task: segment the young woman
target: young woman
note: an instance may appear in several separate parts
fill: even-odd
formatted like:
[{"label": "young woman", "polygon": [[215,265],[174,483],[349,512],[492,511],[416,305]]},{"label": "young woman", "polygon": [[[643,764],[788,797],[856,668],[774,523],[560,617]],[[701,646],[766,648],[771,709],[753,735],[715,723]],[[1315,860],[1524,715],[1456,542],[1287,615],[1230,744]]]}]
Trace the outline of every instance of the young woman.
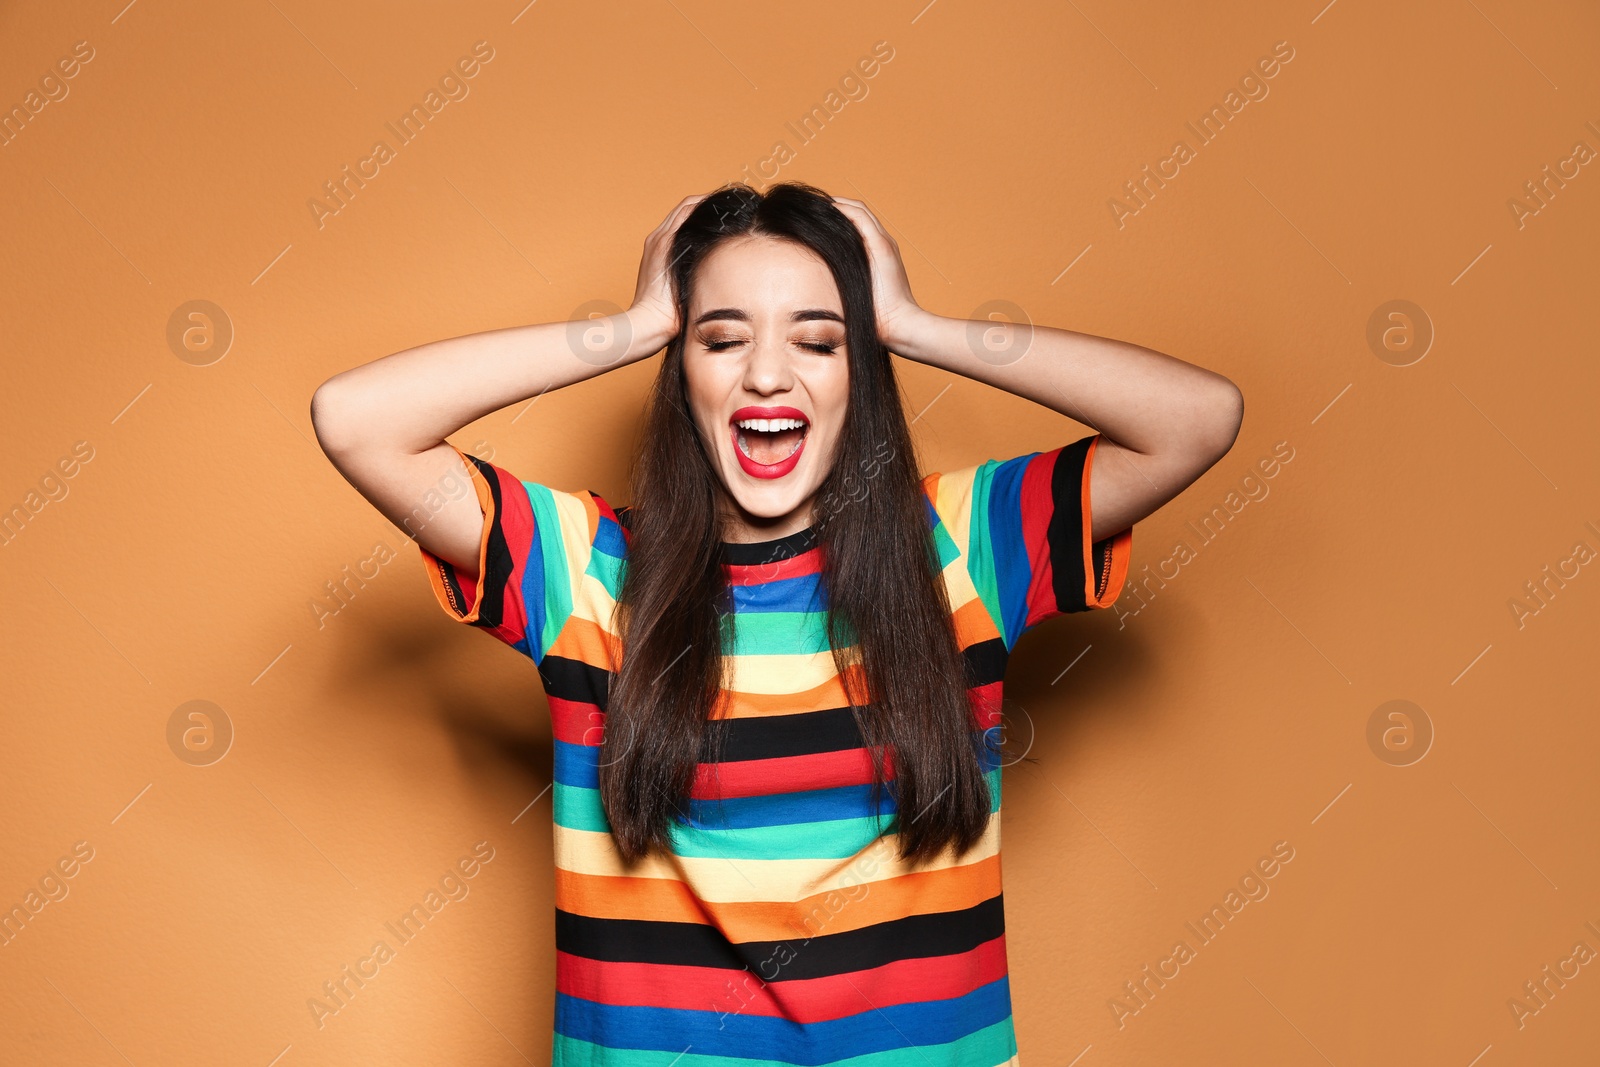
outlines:
[{"label": "young woman", "polygon": [[[434,593],[450,618],[486,629],[538,664],[552,719],[557,979],[553,1063],[634,1067],[850,1064],[854,1067],[990,1067],[1017,1062],[1005,948],[1000,859],[1001,765],[994,743],[1006,660],[1023,632],[1057,614],[1110,606],[1127,575],[1133,524],[1179,493],[1230,449],[1243,416],[1241,392],[1221,375],[1133,345],[1064,330],[942,318],[914,302],[896,243],[863,204],[786,182],[760,193],[740,184],[684,200],[646,240],[633,306],[597,324],[537,324],[431,343],[337,374],[315,392],[312,420],[328,457],[361,494],[418,542]],[[445,437],[487,413],[653,355],[667,349],[643,420],[628,506],[530,481],[454,448]],[[918,471],[890,352],[1038,401],[1098,431],[1061,448],[924,476]]]}]

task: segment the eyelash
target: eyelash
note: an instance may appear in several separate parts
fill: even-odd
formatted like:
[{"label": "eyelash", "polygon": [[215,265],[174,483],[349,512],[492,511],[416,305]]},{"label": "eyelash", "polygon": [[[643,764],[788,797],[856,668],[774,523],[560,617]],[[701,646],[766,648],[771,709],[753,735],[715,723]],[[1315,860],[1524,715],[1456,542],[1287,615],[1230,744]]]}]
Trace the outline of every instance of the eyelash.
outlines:
[{"label": "eyelash", "polygon": [[[800,342],[801,346],[815,352],[823,354],[833,354],[838,350],[839,345],[822,342]],[[742,340],[706,341],[705,346],[709,351],[716,352],[722,351],[733,346],[746,343]]]}]

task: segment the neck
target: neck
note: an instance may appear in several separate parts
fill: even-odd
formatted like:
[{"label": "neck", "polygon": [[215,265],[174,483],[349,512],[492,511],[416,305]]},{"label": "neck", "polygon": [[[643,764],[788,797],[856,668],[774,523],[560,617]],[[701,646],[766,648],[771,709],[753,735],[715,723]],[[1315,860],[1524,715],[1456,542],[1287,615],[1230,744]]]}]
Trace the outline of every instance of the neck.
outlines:
[{"label": "neck", "polygon": [[741,508],[736,502],[724,496],[721,512],[721,540],[731,543],[753,543],[775,540],[801,531],[812,523],[813,510],[809,500],[782,516],[772,517],[755,516]]}]

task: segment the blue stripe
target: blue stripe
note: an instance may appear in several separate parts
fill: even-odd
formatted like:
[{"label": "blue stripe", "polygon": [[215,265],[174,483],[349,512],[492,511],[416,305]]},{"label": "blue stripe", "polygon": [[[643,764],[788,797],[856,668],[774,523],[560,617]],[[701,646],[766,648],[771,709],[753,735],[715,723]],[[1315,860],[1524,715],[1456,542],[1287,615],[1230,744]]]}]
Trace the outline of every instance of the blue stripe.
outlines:
[{"label": "blue stripe", "polygon": [[599,520],[594,543],[595,550],[620,559],[626,555],[626,542],[619,524],[609,517],[602,515]]},{"label": "blue stripe", "polygon": [[1010,649],[1024,630],[1028,612],[1027,598],[1031,577],[1030,563],[1022,526],[1021,501],[1023,479],[1029,464],[1040,452],[1000,462],[993,469],[987,510],[988,536],[1001,612],[1000,626],[1006,647]]},{"label": "blue stripe", "polygon": [[[875,813],[871,803],[872,785],[864,784],[776,794],[718,799],[690,798],[687,808],[688,825],[700,829],[749,828],[870,817]],[[898,809],[886,783],[877,812],[891,817]]]},{"label": "blue stripe", "polygon": [[[877,810],[871,806],[871,783],[822,789],[729,798],[687,798],[687,826],[702,830],[750,828],[870,817],[879,812],[891,816],[899,810],[886,782]],[[557,740],[553,742],[554,783],[565,787],[599,790],[598,764],[602,748]],[[992,808],[998,808],[1000,776],[1004,757],[997,749],[1016,750],[1027,743],[1026,738],[1004,736],[998,726],[980,735],[979,766],[990,781]]]},{"label": "blue stripe", "polygon": [[786,579],[770,581],[759,585],[734,585],[729,587],[732,594],[734,612],[806,612],[826,610],[828,601],[825,589],[819,580],[821,574],[811,574]]},{"label": "blue stripe", "polygon": [[593,789],[598,789],[598,764],[601,747],[554,740],[554,781],[561,784]]},{"label": "blue stripe", "polygon": [[[541,661],[572,613],[574,591],[567,568],[570,559],[587,550],[587,546],[567,545],[562,534],[559,511],[552,489],[539,483],[523,482],[534,517],[534,531],[523,581],[523,595],[530,622],[529,637],[536,662]],[[533,564],[536,558],[540,562],[536,569]]]},{"label": "blue stripe", "polygon": [[875,1008],[866,1004],[858,1014],[808,1025],[777,1017],[741,1013],[739,998],[730,993],[728,1003],[703,1010],[607,1005],[557,992],[555,1030],[559,1035],[615,1049],[650,1049],[683,1053],[686,1046],[701,1055],[740,1057],[816,1067],[868,1054],[912,1047],[946,1044],[1011,1017],[1009,978],[1002,977],[960,997]]}]

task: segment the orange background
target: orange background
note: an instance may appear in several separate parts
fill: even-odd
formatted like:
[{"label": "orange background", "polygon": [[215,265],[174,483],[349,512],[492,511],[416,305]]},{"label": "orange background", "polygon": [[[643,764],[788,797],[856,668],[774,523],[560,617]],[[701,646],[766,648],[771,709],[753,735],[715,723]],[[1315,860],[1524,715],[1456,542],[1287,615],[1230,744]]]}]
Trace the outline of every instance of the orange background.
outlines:
[{"label": "orange background", "polygon": [[[1533,1064],[1586,1062],[1600,1039],[1600,966],[1591,961],[1520,1025],[1508,1002],[1582,943],[1600,952],[1594,650],[1600,569],[1577,561],[1520,620],[1510,603],[1547,568],[1600,547],[1593,303],[1600,176],[1591,162],[1519,221],[1507,202],[1583,143],[1600,150],[1599,14],[1583,3],[1263,4],[806,4],[778,9],[690,0],[620,4],[327,5],[301,0],[222,5],[99,1],[0,12],[0,105],[10,109],[83,40],[94,55],[0,150],[6,362],[0,508],[45,502],[0,547],[6,658],[0,907],[19,906],[78,841],[93,855],[0,949],[0,1061],[19,1064],[546,1063],[553,994],[549,727],[536,673],[526,659],[445,618],[431,600],[415,549],[344,482],[312,441],[310,393],[334,372],[438,337],[567,317],[588,300],[628,301],[643,237],[681,197],[755,171],[782,140],[793,154],[775,174],[869,201],[897,237],[922,304],[953,317],[1008,299],[1035,321],[1130,340],[1227,374],[1248,399],[1238,444],[1208,475],[1134,530],[1134,572],[1116,608],[1042,625],[1011,660],[1008,713],[1038,764],[1007,771],[1006,870],[1011,973],[1022,1063]],[[453,439],[527,478],[619,497],[652,360],[485,418]],[[1088,432],[1058,415],[968,380],[901,363],[928,471],[1050,448]],[[353,999],[319,1026],[307,1005],[481,841],[494,857]],[[1281,840],[1295,855],[1219,935],[1120,1026],[1110,1003]],[[480,40],[494,57],[333,216],[306,206]],[[223,759],[196,767],[168,741],[169,720],[191,699],[214,703],[235,734]],[[1203,148],[1187,129],[1283,40],[1294,56]],[[168,320],[189,300],[213,301],[235,332],[226,354],[168,344]],[[1368,345],[1368,318],[1395,298],[1418,306],[1436,334],[1427,352]],[[882,40],[894,52],[808,144],[789,129]],[[1368,719],[1389,700],[1413,701],[1435,736],[1418,752],[1368,743]],[[1196,155],[1120,227],[1107,203],[1183,137]],[[1192,531],[1282,441],[1294,455],[1203,547]],[[1155,570],[1181,538],[1195,553],[1160,586]],[[49,480],[80,440],[93,458]]]}]

